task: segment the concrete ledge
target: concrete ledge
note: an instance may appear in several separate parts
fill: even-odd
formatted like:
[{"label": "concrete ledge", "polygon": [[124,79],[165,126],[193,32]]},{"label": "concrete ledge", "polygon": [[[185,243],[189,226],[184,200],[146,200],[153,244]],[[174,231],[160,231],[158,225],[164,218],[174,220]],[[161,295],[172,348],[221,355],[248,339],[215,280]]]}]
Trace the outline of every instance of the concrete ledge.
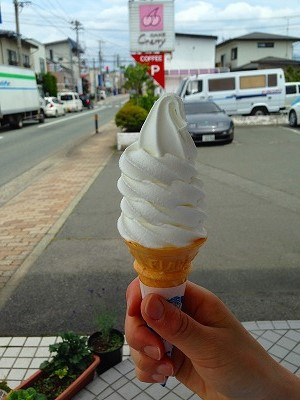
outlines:
[{"label": "concrete ledge", "polygon": [[256,116],[232,116],[235,126],[240,126],[259,125],[283,125],[288,124],[288,119],[287,115],[278,114],[278,115]]},{"label": "concrete ledge", "polygon": [[123,146],[125,148],[136,141],[138,139],[139,135],[140,132],[118,132],[117,135],[117,148],[118,150],[122,150]]}]

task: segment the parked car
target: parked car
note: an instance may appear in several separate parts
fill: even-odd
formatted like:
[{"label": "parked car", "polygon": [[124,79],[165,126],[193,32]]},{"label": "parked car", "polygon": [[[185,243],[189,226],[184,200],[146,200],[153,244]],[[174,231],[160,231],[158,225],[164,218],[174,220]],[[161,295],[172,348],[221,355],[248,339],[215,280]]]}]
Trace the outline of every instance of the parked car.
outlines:
[{"label": "parked car", "polygon": [[298,102],[291,107],[288,112],[289,125],[293,127],[300,125],[300,103]]},{"label": "parked car", "polygon": [[106,94],[105,90],[100,90],[100,99],[106,99]]},{"label": "parked car", "polygon": [[215,103],[211,101],[204,101],[190,102],[183,102],[188,123],[188,129],[195,143],[221,142],[226,143],[232,142],[234,135],[234,124],[231,118]]},{"label": "parked car", "polygon": [[65,111],[63,103],[59,101],[56,97],[45,97],[45,103],[46,101],[45,110],[45,115],[48,117],[57,117],[61,115],[65,115]]},{"label": "parked car", "polygon": [[79,97],[83,104],[83,106],[89,109],[92,109],[94,106],[93,102],[90,97],[89,95],[80,95]]},{"label": "parked car", "polygon": [[300,102],[300,82],[286,82],[285,85],[285,104],[289,109],[289,107],[294,105],[299,102]]},{"label": "parked car", "polygon": [[61,92],[57,94],[58,100],[59,100],[63,103],[65,111],[68,112],[74,112],[81,111],[83,110],[83,106],[82,102],[79,97],[79,94],[75,92]]}]

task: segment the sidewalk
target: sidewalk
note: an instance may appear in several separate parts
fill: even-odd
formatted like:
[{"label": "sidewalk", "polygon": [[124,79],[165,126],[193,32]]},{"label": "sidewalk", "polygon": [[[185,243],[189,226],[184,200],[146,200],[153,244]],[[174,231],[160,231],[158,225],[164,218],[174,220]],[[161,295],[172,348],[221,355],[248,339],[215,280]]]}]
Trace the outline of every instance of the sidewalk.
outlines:
[{"label": "sidewalk", "polygon": [[[199,398],[174,378],[169,378],[165,389],[158,384],[146,384],[141,382],[135,377],[134,366],[129,356],[129,347],[125,343],[122,362],[102,375],[97,377],[76,396],[74,400],[160,400],[195,400]],[[14,387],[38,369],[39,364],[49,357],[48,346],[56,341],[58,337],[7,337],[0,339],[0,379],[7,379],[10,387]],[[300,321],[258,321],[244,323],[245,327],[271,355],[275,359],[292,372],[300,377]]]}]

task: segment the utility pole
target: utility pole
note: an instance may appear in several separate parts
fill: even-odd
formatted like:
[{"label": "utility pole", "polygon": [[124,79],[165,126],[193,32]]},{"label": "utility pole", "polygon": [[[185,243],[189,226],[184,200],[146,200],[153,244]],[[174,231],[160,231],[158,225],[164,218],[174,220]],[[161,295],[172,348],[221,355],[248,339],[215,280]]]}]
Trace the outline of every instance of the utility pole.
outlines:
[{"label": "utility pole", "polygon": [[13,3],[14,3],[15,15],[16,30],[17,38],[17,58],[18,66],[21,66],[22,64],[22,48],[20,31],[19,18],[19,5],[18,0],[14,0]]},{"label": "utility pole", "polygon": [[28,5],[32,3],[29,1],[23,1],[13,0],[13,2],[15,13],[16,34],[17,36],[17,60],[18,66],[22,66],[22,47],[20,30],[19,17],[19,8],[23,8],[26,5]]},{"label": "utility pole", "polygon": [[78,91],[82,91],[79,89],[82,89],[81,72],[81,63],[80,54],[79,35],[79,30],[81,30],[83,29],[83,25],[77,20],[73,21],[71,21],[71,24],[75,27],[73,28],[76,32],[76,45],[77,49],[78,67],[78,72],[79,76],[78,81],[81,88],[78,87]]}]

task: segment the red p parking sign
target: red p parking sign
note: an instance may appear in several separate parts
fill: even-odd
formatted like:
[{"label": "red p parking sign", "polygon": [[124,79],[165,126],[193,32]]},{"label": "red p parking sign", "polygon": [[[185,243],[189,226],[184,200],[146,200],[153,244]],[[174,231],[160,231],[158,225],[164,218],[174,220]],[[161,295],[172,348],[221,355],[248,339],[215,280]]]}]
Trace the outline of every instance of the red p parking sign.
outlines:
[{"label": "red p parking sign", "polygon": [[132,54],[132,56],[137,62],[141,64],[145,64],[149,66],[148,72],[150,76],[152,76],[159,85],[163,88],[165,87],[164,61],[164,53],[142,53],[140,54]]}]

